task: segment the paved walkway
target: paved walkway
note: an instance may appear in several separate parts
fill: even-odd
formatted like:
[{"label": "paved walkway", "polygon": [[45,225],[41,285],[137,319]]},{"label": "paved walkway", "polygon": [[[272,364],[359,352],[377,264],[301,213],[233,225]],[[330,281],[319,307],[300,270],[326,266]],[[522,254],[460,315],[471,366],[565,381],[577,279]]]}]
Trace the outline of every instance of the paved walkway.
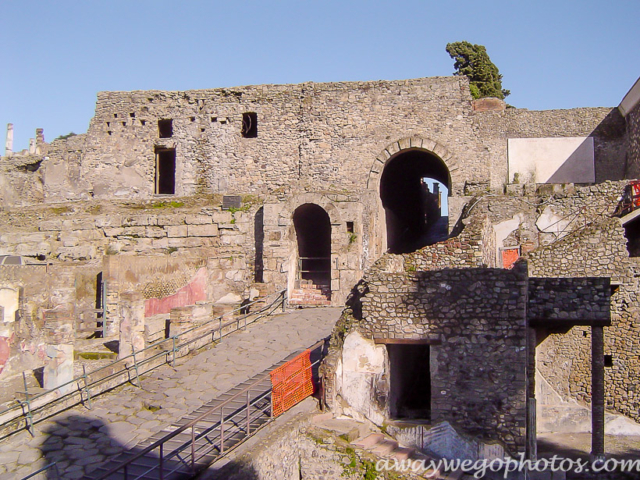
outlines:
[{"label": "paved walkway", "polygon": [[91,472],[102,462],[141,442],[185,414],[194,410],[228,390],[281,360],[293,351],[307,347],[329,334],[340,315],[341,308],[315,308],[293,311],[262,320],[224,338],[220,344],[194,356],[179,359],[175,368],[165,365],[142,377],[142,389],[127,384],[93,400],[93,410],[78,406],[58,415],[52,420],[37,424],[35,438],[23,431],[0,443],[0,480],[19,479],[52,462],[56,461],[63,478],[77,479]]}]

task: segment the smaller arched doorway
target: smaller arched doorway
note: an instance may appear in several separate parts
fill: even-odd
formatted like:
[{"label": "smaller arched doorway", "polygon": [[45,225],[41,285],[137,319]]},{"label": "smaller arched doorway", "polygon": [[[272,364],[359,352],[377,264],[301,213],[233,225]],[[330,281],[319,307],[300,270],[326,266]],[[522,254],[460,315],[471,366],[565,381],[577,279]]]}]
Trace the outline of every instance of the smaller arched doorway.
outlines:
[{"label": "smaller arched doorway", "polygon": [[420,149],[409,149],[399,152],[386,163],[380,182],[380,197],[385,210],[387,233],[387,246],[390,253],[409,253],[425,246],[444,240],[448,233],[448,217],[446,200],[451,184],[449,170],[443,161],[433,153]]},{"label": "smaller arched doorway", "polygon": [[[305,296],[292,303],[314,303],[309,300],[320,295],[329,301],[331,293],[331,224],[329,216],[323,208],[315,204],[307,203],[298,207],[293,214],[293,220],[297,241],[298,255],[295,290],[301,290]],[[319,297],[315,299],[322,301]]]}]

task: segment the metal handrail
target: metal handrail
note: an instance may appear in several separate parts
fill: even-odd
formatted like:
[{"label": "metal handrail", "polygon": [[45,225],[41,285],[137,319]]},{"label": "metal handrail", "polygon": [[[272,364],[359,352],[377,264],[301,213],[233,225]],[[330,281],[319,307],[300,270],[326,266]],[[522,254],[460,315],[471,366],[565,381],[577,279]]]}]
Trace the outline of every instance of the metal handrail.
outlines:
[{"label": "metal handrail", "polygon": [[[223,413],[223,409],[230,403],[242,395],[249,392],[258,384],[269,378],[271,371],[260,377],[227,400],[205,411],[195,419],[163,437],[142,450],[133,457],[121,463],[95,479],[96,480],[103,480],[117,472],[124,469],[125,473],[125,480],[128,478],[127,471],[127,467],[135,461],[149,453],[157,448],[160,448],[160,455],[158,464],[139,476],[143,475],[159,467],[160,469],[160,479],[164,478],[162,469],[164,460],[171,458],[177,455],[190,445],[191,447],[191,454],[194,455],[194,446],[195,440],[200,438],[218,426],[223,426],[225,419]],[[201,433],[197,436],[192,435],[192,440],[175,449],[167,456],[163,456],[163,445],[170,440],[191,427],[193,433],[194,426],[205,418],[210,416],[218,410],[221,412],[221,421]],[[241,414],[243,410],[247,409],[247,417],[249,414],[248,406],[253,403],[272,394],[272,388],[270,388],[258,396],[251,402],[247,401],[247,406],[232,413],[229,419]],[[330,336],[322,339],[307,349],[312,351],[321,346],[323,351],[326,343],[330,338]],[[321,351],[320,358],[311,364],[312,367],[319,363],[323,357],[323,352]],[[221,433],[221,457],[224,453],[223,438],[223,433]],[[214,444],[205,454],[217,447]],[[271,413],[273,410],[273,399],[271,396]],[[191,462],[193,466],[195,460],[192,455]],[[253,431],[255,433],[259,428]],[[229,449],[226,452],[233,450]]]},{"label": "metal handrail", "polygon": [[[149,363],[159,357],[166,356],[168,363],[171,356],[171,363],[175,362],[177,352],[181,349],[194,343],[212,334],[212,341],[215,341],[215,333],[219,332],[218,340],[232,332],[222,333],[224,329],[235,323],[237,331],[240,327],[240,322],[244,319],[244,328],[248,324],[246,319],[250,316],[256,316],[251,323],[271,314],[281,305],[284,310],[286,297],[284,289],[274,294],[275,298],[270,304],[265,306],[256,312],[244,313],[242,317],[223,322],[224,317],[239,312],[246,312],[247,308],[256,303],[264,301],[264,299],[255,300],[214,318],[200,325],[195,326],[178,334],[159,341],[141,350],[135,351],[130,355],[120,358],[106,365],[84,374],[54,388],[33,396],[27,395],[26,401],[16,400],[19,404],[0,411],[0,415],[4,415],[13,411],[22,410],[21,414],[0,424],[0,429],[24,417],[26,420],[24,428],[31,429],[34,423],[33,412],[66,400],[75,395],[80,394],[80,399],[76,404],[83,403],[82,393],[84,392],[88,400],[101,392],[90,394],[89,388],[103,383],[125,373],[131,375],[129,363],[133,360],[134,368]],[[34,401],[48,395],[55,394],[56,390],[75,384],[74,390],[35,407],[32,405]],[[107,369],[112,368],[119,363],[123,364],[123,367],[91,382],[87,382],[87,377]],[[180,338],[210,325],[215,322],[219,322],[217,326],[198,336],[179,343]],[[151,350],[160,348],[166,343],[171,343],[171,350],[163,350],[142,360],[136,360],[136,356]],[[4,438],[22,429],[18,428],[0,438]],[[128,382],[130,378],[116,385],[108,388],[110,389]],[[146,373],[159,366],[159,364],[142,373]],[[49,418],[60,412],[56,412],[43,418]],[[64,408],[70,408],[67,404]]]},{"label": "metal handrail", "polygon": [[57,463],[53,462],[49,464],[30,474],[25,477],[22,478],[22,480],[27,480],[34,477],[38,474],[48,470],[49,468],[54,467],[54,469],[56,473],[56,477],[60,479],[60,475]]}]

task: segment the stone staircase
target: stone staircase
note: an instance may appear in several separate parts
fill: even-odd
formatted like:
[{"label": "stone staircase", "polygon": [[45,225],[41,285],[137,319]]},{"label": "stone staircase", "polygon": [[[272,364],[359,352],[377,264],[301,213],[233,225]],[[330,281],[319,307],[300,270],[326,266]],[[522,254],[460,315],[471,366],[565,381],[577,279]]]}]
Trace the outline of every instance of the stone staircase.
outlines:
[{"label": "stone staircase", "polygon": [[[432,460],[437,465],[437,460],[422,453],[413,448],[403,447],[394,439],[381,433],[371,433],[350,443],[354,446],[367,451],[379,457],[386,458],[392,461],[395,459],[400,464],[404,461],[423,461],[427,467]],[[438,470],[428,469],[420,473],[427,478],[446,480],[457,480],[463,477],[463,472],[459,471],[447,473]]]},{"label": "stone staircase", "polygon": [[330,306],[331,304],[330,298],[331,290],[329,285],[316,285],[310,280],[300,280],[299,288],[292,290],[289,300],[289,305],[321,306]]}]

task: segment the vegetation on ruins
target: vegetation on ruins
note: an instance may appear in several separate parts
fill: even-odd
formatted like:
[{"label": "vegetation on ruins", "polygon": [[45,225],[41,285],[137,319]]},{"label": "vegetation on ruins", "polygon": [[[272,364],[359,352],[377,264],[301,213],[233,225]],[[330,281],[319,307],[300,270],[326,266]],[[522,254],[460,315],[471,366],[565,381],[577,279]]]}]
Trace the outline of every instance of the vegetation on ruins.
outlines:
[{"label": "vegetation on ruins", "polygon": [[65,135],[61,135],[55,138],[54,141],[57,140],[62,140],[67,139],[71,137],[78,135],[73,132],[71,132]]},{"label": "vegetation on ruins", "polygon": [[453,75],[463,75],[469,77],[471,95],[475,99],[486,97],[495,97],[503,99],[509,95],[510,91],[502,88],[502,76],[496,66],[490,59],[484,46],[475,44],[465,41],[448,43],[445,50],[455,62],[454,67],[456,70]]}]

